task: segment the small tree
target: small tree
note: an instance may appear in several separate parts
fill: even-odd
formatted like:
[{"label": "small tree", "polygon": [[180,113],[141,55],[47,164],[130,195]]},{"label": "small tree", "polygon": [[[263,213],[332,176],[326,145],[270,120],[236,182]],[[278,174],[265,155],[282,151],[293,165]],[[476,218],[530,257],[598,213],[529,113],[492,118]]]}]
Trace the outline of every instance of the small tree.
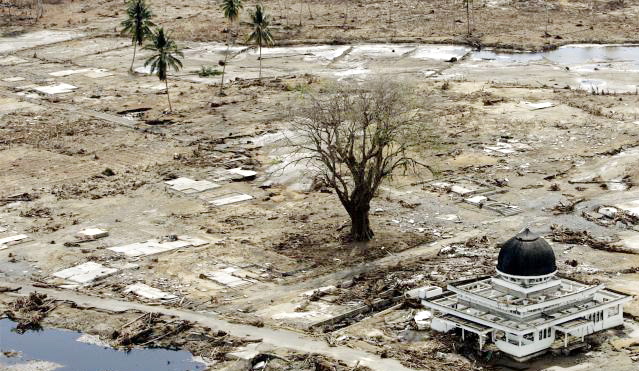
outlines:
[{"label": "small tree", "polygon": [[262,62],[262,46],[270,46],[274,44],[273,38],[269,28],[270,22],[269,17],[261,4],[257,4],[256,7],[255,12],[251,14],[251,21],[253,28],[253,30],[249,36],[247,41],[250,42],[252,41],[259,46],[259,77],[261,80]]},{"label": "small tree", "polygon": [[375,195],[382,181],[392,176],[395,170],[414,166],[417,162],[408,155],[409,148],[418,143],[419,132],[414,132],[416,120],[408,98],[408,92],[398,85],[390,82],[378,82],[364,89],[345,86],[339,87],[335,92],[324,98],[311,97],[309,105],[303,109],[295,126],[302,136],[293,144],[301,158],[316,168],[320,180],[334,190],[351,220],[351,236],[354,241],[369,241],[374,235],[369,222],[370,202]]},{"label": "small tree", "polygon": [[240,12],[243,7],[242,0],[223,0],[221,7],[225,18],[228,20],[229,26],[227,42],[227,48],[224,61],[222,68],[222,72],[220,90],[220,95],[224,94],[223,93],[225,69],[228,59],[231,43],[233,43],[234,45],[235,37],[233,34],[233,26],[235,22],[239,19]]},{"label": "small tree", "polygon": [[130,68],[132,72],[136,53],[137,46],[143,44],[144,40],[152,34],[151,27],[155,26],[151,20],[152,16],[152,12],[144,0],[131,0],[128,2],[127,13],[127,19],[120,24],[123,26],[122,33],[127,34],[131,36],[134,47],[132,62]]},{"label": "small tree", "polygon": [[172,112],[172,107],[169,93],[168,80],[168,72],[170,68],[177,72],[182,67],[182,63],[179,58],[184,58],[183,54],[176,44],[165,32],[163,28],[158,28],[157,31],[152,33],[151,39],[151,43],[146,45],[143,49],[155,52],[156,53],[147,59],[144,65],[151,67],[150,72],[151,74],[156,73],[160,81],[165,81],[167,97],[169,105],[169,111]]}]

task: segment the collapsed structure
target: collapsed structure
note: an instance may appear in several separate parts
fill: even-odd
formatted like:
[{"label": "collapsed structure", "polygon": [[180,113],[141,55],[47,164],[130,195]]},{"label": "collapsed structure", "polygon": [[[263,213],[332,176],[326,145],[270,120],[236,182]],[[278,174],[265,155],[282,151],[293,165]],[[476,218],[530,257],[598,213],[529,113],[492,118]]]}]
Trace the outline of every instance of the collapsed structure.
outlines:
[{"label": "collapsed structure", "polygon": [[518,360],[524,361],[551,349],[572,349],[584,344],[584,336],[623,324],[623,305],[632,299],[627,295],[605,288],[603,284],[590,285],[558,276],[554,252],[549,244],[541,237],[526,229],[503,244],[500,251],[495,275],[448,283],[447,290],[440,295],[423,300],[423,304],[432,309],[433,315],[430,328],[439,332],[460,331],[463,339],[468,332],[477,335],[480,350],[488,343],[493,343],[500,350]]}]

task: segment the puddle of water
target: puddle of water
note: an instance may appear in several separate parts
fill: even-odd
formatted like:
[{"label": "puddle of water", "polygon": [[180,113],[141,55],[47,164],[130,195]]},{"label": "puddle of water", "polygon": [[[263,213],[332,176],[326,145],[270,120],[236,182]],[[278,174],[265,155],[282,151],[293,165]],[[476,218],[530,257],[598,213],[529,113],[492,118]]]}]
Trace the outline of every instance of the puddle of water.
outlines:
[{"label": "puddle of water", "polygon": [[505,53],[487,49],[472,53],[472,60],[494,60],[499,62],[514,63],[527,63],[533,61],[546,60],[563,65],[572,65],[592,63],[633,62],[634,66],[639,66],[639,45],[567,45],[551,51],[543,52],[523,52],[515,53],[509,52]]},{"label": "puddle of water", "polygon": [[7,365],[23,364],[31,360],[46,361],[61,365],[56,371],[100,371],[104,370],[119,371],[136,371],[143,370],[166,371],[193,371],[207,369],[204,364],[193,360],[192,356],[189,352],[155,348],[151,349],[133,349],[129,351],[125,351],[78,341],[82,334],[77,332],[55,329],[45,329],[41,331],[29,331],[19,335],[14,330],[16,324],[6,318],[0,321],[0,351],[16,351],[22,353],[18,356],[7,357],[0,354],[0,366]]}]

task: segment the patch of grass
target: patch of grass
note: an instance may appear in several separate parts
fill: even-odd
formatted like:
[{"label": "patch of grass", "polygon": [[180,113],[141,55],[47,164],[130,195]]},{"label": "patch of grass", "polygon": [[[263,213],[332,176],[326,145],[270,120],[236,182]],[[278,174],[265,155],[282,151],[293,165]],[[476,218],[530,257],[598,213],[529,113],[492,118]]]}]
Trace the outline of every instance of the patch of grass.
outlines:
[{"label": "patch of grass", "polygon": [[222,72],[212,67],[208,66],[201,66],[201,70],[197,71],[198,76],[203,77],[217,76],[222,74]]}]

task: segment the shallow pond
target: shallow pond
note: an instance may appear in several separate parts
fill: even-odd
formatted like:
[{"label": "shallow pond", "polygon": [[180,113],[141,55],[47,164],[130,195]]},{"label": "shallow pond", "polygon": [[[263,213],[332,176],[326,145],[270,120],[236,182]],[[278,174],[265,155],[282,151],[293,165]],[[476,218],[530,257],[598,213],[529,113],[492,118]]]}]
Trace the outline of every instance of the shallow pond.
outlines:
[{"label": "shallow pond", "polygon": [[1,352],[16,351],[19,355],[11,356],[0,354],[0,369],[5,366],[25,363],[32,360],[47,361],[63,366],[54,370],[59,371],[140,371],[144,370],[155,371],[170,371],[203,370],[207,367],[202,363],[195,361],[190,352],[157,348],[133,349],[129,351],[119,350],[108,347],[78,341],[82,333],[72,331],[55,329],[45,329],[38,331],[28,331],[22,334],[15,332],[15,323],[7,319],[1,319],[0,324],[0,348]]}]

